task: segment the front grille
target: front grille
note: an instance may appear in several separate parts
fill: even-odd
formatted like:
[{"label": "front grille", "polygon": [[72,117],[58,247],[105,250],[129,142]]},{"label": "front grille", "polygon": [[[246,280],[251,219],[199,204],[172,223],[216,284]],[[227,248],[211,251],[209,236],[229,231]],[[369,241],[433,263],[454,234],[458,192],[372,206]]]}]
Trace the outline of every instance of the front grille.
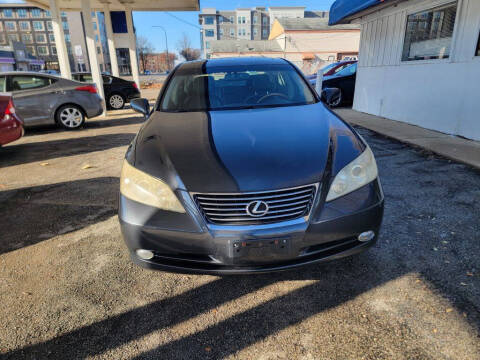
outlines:
[{"label": "front grille", "polygon": [[[233,224],[239,225],[246,224],[263,224],[290,220],[302,217],[309,214],[315,195],[317,188],[317,184],[293,188],[262,192],[236,193],[213,193],[205,194],[197,193],[193,194],[194,199],[208,222],[215,224],[222,224],[226,225]],[[262,202],[256,209],[257,202]],[[264,205],[268,205],[268,211]]]}]

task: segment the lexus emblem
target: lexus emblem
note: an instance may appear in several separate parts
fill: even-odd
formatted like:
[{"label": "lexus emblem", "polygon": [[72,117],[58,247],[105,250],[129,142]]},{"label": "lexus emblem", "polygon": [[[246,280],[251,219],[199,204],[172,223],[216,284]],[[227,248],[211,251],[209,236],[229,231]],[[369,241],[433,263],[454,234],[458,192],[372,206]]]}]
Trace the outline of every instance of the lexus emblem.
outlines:
[{"label": "lexus emblem", "polygon": [[247,214],[253,217],[261,217],[267,214],[269,208],[266,202],[262,201],[252,201],[246,206],[246,210]]}]

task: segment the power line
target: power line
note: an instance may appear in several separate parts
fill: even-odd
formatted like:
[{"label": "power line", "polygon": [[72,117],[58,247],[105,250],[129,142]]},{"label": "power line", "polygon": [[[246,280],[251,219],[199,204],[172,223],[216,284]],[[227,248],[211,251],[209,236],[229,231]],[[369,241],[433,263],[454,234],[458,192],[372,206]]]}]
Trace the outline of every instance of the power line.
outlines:
[{"label": "power line", "polygon": [[201,29],[201,27],[195,24],[193,24],[175,15],[168,12],[164,12],[168,15],[184,23],[194,27],[198,29]]}]

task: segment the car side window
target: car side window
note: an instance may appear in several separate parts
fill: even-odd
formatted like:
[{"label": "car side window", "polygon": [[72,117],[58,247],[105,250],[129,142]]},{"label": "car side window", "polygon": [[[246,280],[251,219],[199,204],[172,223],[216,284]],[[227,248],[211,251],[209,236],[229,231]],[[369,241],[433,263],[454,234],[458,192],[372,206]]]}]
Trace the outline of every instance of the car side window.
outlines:
[{"label": "car side window", "polygon": [[111,84],[112,80],[112,78],[108,76],[104,75],[102,75],[103,83],[106,84]]},{"label": "car side window", "polygon": [[50,78],[38,76],[22,75],[16,75],[11,77],[11,82],[9,87],[9,91],[15,91],[28,90],[40,88],[44,87],[49,86],[52,82]]},{"label": "car side window", "polygon": [[5,92],[6,90],[6,76],[0,76],[0,92]]}]

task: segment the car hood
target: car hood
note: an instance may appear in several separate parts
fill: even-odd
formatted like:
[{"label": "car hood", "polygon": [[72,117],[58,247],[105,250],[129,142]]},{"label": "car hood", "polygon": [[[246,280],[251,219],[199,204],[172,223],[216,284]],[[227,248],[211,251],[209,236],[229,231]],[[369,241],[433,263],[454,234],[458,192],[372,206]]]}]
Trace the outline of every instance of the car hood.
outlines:
[{"label": "car hood", "polygon": [[356,135],[348,127],[321,104],[321,103],[311,105],[241,110],[231,110],[189,113],[173,113],[155,112],[138,135],[136,143],[135,158],[135,166],[144,171],[165,180],[175,187],[182,188],[192,192],[238,192],[259,191],[292,187],[307,184],[320,182],[327,166],[330,151],[337,147],[339,133],[343,134],[349,144],[347,151],[348,155],[342,160],[347,163],[359,154],[363,146]]}]

